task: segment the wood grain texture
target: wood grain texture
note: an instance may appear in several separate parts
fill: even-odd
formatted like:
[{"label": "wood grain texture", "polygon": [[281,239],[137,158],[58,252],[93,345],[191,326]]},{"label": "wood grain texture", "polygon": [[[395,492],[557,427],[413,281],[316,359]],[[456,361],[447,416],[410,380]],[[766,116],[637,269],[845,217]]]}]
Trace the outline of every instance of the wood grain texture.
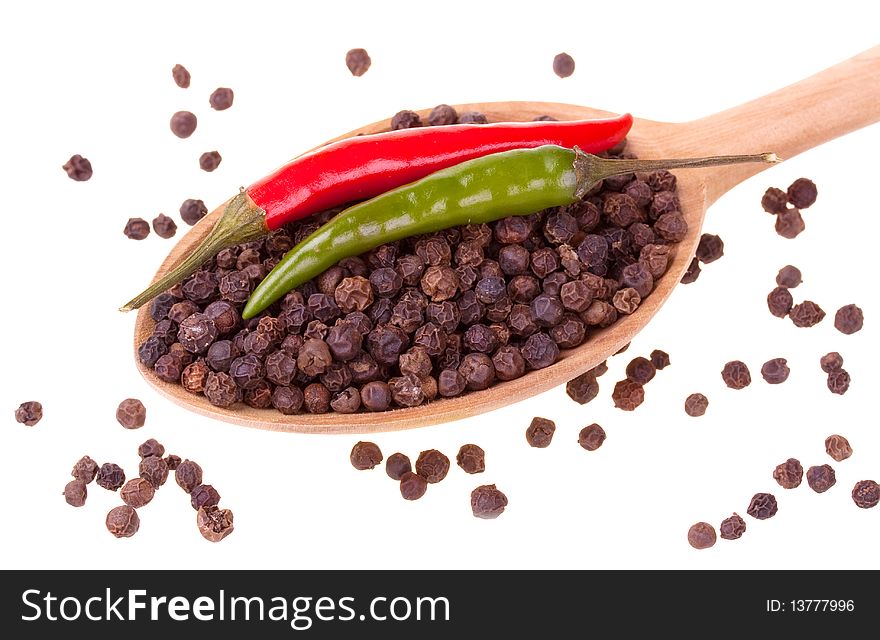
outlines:
[{"label": "wood grain texture", "polygon": [[[212,406],[203,396],[187,393],[181,386],[163,382],[137,360],[137,346],[151,333],[154,325],[146,306],[138,312],[135,328],[135,361],[145,380],[170,400],[198,413],[245,426],[271,430],[310,433],[364,433],[407,429],[466,418],[505,406],[563,384],[608,358],[633,339],[666,301],[693,257],[707,207],[730,188],[768,166],[754,164],[677,172],[682,211],[689,224],[688,236],[677,246],[667,272],[657,283],[655,289],[634,314],[603,330],[592,331],[583,346],[563,352],[559,361],[548,368],[528,373],[521,378],[452,399],[440,399],[423,406],[375,413],[284,416],[273,409],[259,410],[240,404],[231,410]],[[880,46],[803,81],[747,104],[691,123],[676,124],[637,119],[628,138],[628,150],[643,158],[682,157],[721,154],[775,152],[785,159],[838,136],[880,120]],[[456,104],[457,111],[475,110],[484,113],[490,121],[522,121],[546,114],[562,120],[608,116],[607,112],[581,106],[538,102]],[[222,211],[222,204],[183,236],[160,267],[156,279],[162,275],[203,239]],[[387,120],[362,127],[339,138],[388,130]],[[418,112],[426,120],[429,109]]]}]

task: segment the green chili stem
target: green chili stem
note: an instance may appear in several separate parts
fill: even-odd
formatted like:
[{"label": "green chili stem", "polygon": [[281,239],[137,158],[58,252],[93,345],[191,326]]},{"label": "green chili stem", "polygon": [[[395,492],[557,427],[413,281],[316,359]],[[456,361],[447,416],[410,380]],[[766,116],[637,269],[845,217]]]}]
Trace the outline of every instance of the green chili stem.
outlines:
[{"label": "green chili stem", "polygon": [[119,309],[124,312],[139,308],[156,296],[182,281],[193,273],[205,262],[225,248],[256,239],[266,233],[265,212],[254,204],[243,190],[227,204],[226,209],[202,242],[171,269],[168,273]]},{"label": "green chili stem", "polygon": [[782,161],[775,153],[766,153],[747,155],[716,156],[697,158],[644,160],[636,159],[617,159],[603,158],[582,152],[576,148],[575,170],[578,177],[577,197],[581,197],[598,182],[608,177],[640,171],[668,170],[680,168],[701,168],[715,166],[757,162],[770,163],[777,163]]}]

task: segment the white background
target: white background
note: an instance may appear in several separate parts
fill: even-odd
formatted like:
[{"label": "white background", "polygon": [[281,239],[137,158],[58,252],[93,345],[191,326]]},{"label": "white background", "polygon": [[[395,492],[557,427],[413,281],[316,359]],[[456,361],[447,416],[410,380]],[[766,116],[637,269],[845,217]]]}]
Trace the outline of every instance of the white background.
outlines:
[{"label": "white background", "polygon": [[[387,454],[437,448],[453,458],[461,444],[474,441],[487,451],[487,472],[470,477],[456,467],[419,502],[405,502],[383,470],[355,472],[347,458],[356,437],[294,435],[256,431],[200,417],[157,396],[136,372],[130,347],[134,317],[115,310],[146,283],[174,242],[154,235],[135,243],[121,234],[127,218],[170,214],[182,225],[176,210],[185,198],[202,198],[210,208],[296,154],[340,133],[406,109],[449,103],[518,99],[578,103],[659,120],[684,121],[728,108],[794,82],[877,44],[878,10],[863,2],[807,3],[642,3],[362,3],[153,2],[133,8],[127,3],[6,3],[0,13],[2,236],[2,386],[0,390],[0,488],[5,515],[0,530],[0,566],[14,568],[600,568],[676,567],[687,568],[877,567],[880,509],[858,510],[848,496],[855,480],[880,477],[880,430],[876,421],[877,237],[880,230],[876,183],[880,128],[873,126],[787,161],[736,188],[710,209],[705,228],[725,239],[725,257],[705,268],[697,284],[679,288],[626,354],[612,360],[598,399],[583,407],[569,400],[561,388],[484,416],[445,425],[371,437]],[[92,484],[85,508],[70,508],[61,495],[71,466],[81,455],[118,463],[135,476],[138,444],[154,436],[171,452],[197,460],[235,515],[235,533],[218,545],[201,539],[187,497],[171,480],[141,512],[141,531],[132,539],[116,540],[104,529],[104,516],[121,498]],[[802,174],[819,184],[819,201],[804,213],[808,230],[792,242],[778,237],[758,202],[767,186],[785,187]],[[753,492],[771,491],[780,499],[778,516],[762,523],[748,517],[745,537],[698,553],[685,543],[689,525],[744,513]],[[779,267],[790,263],[802,268],[805,282],[793,295],[817,301],[829,314],[820,326],[804,330],[769,315],[764,302]],[[609,392],[630,358],[658,347],[670,352],[673,364],[650,383],[645,404],[632,414],[613,409]],[[789,457],[837,468],[838,485],[819,496],[806,487],[785,492],[770,477],[775,465]],[[496,521],[476,520],[469,511],[469,492],[482,483],[497,483],[511,501]],[[854,382],[843,398],[829,393],[817,359],[830,350],[840,350]],[[127,432],[113,419],[117,403],[125,397],[141,397],[148,409],[147,426]],[[554,419],[558,427],[552,446],[542,451],[527,446],[523,430],[536,414]],[[864,331],[847,337],[833,329],[833,311],[851,301],[864,308]],[[732,358],[748,362],[754,383],[741,392],[725,388],[718,372]],[[96,173],[89,183],[71,182],[59,167],[75,152],[90,158]],[[168,129],[169,116],[180,108],[195,111],[200,122],[193,137],[180,141]],[[787,383],[772,387],[759,378],[762,362],[786,356],[793,371]],[[589,454],[576,444],[579,428],[594,421],[603,425],[609,436],[602,449]],[[856,453],[840,465],[824,454],[823,440],[834,431],[848,436]],[[13,409],[31,398],[43,402],[46,417],[32,429],[14,422]],[[343,62],[348,48],[366,47],[374,63],[365,77],[351,77]],[[683,399],[696,390],[710,397],[709,411],[697,420],[683,414]],[[235,105],[225,113],[210,110],[207,96],[220,85],[235,89]],[[560,50],[570,52],[578,65],[572,78],[558,79],[550,67]],[[211,175],[198,170],[198,155],[217,148],[224,160]],[[192,86],[182,91],[170,78],[175,62],[192,71]]]}]

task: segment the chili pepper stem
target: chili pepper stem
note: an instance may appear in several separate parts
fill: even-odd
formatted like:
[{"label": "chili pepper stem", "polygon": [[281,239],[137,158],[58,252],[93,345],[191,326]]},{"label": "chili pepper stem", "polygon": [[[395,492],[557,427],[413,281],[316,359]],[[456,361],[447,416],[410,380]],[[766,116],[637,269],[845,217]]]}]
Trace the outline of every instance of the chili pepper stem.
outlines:
[{"label": "chili pepper stem", "polygon": [[714,166],[756,162],[777,163],[782,161],[775,153],[766,153],[747,155],[714,156],[698,158],[645,160],[635,159],[619,159],[603,158],[586,153],[575,147],[576,155],[574,165],[577,180],[576,197],[582,197],[594,186],[603,179],[613,176],[641,171],[667,170],[681,168],[701,168]]},{"label": "chili pepper stem", "polygon": [[187,255],[165,275],[119,309],[124,312],[139,308],[156,296],[177,284],[193,273],[205,262],[226,248],[258,238],[268,233],[265,217],[265,211],[253,202],[246,191],[242,191],[230,200],[221,216],[198,247]]}]

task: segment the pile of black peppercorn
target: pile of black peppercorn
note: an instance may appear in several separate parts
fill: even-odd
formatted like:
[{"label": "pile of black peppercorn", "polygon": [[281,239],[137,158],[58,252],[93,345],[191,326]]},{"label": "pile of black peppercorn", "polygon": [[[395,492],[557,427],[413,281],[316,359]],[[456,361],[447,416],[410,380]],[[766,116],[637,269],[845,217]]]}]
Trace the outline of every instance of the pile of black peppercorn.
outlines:
[{"label": "pile of black peppercorn", "polygon": [[[254,288],[286,252],[336,212],[327,212],[277,231],[267,237],[224,250],[186,281],[154,299],[149,309],[156,329],[139,347],[140,361],[165,381],[175,383],[225,409],[241,402],[259,409],[275,408],[283,414],[374,411],[417,406],[432,400],[480,390],[554,364],[563,350],[579,346],[594,332],[635,311],[667,269],[674,247],[687,233],[671,173],[660,171],[608,178],[575,204],[485,224],[468,225],[380,246],[365,255],[347,258],[293,291],[256,318],[242,323],[240,312]],[[393,120],[395,129],[422,125],[416,113],[405,119],[400,113]],[[460,122],[465,114],[443,122]],[[613,153],[623,156],[623,143]]]}]

